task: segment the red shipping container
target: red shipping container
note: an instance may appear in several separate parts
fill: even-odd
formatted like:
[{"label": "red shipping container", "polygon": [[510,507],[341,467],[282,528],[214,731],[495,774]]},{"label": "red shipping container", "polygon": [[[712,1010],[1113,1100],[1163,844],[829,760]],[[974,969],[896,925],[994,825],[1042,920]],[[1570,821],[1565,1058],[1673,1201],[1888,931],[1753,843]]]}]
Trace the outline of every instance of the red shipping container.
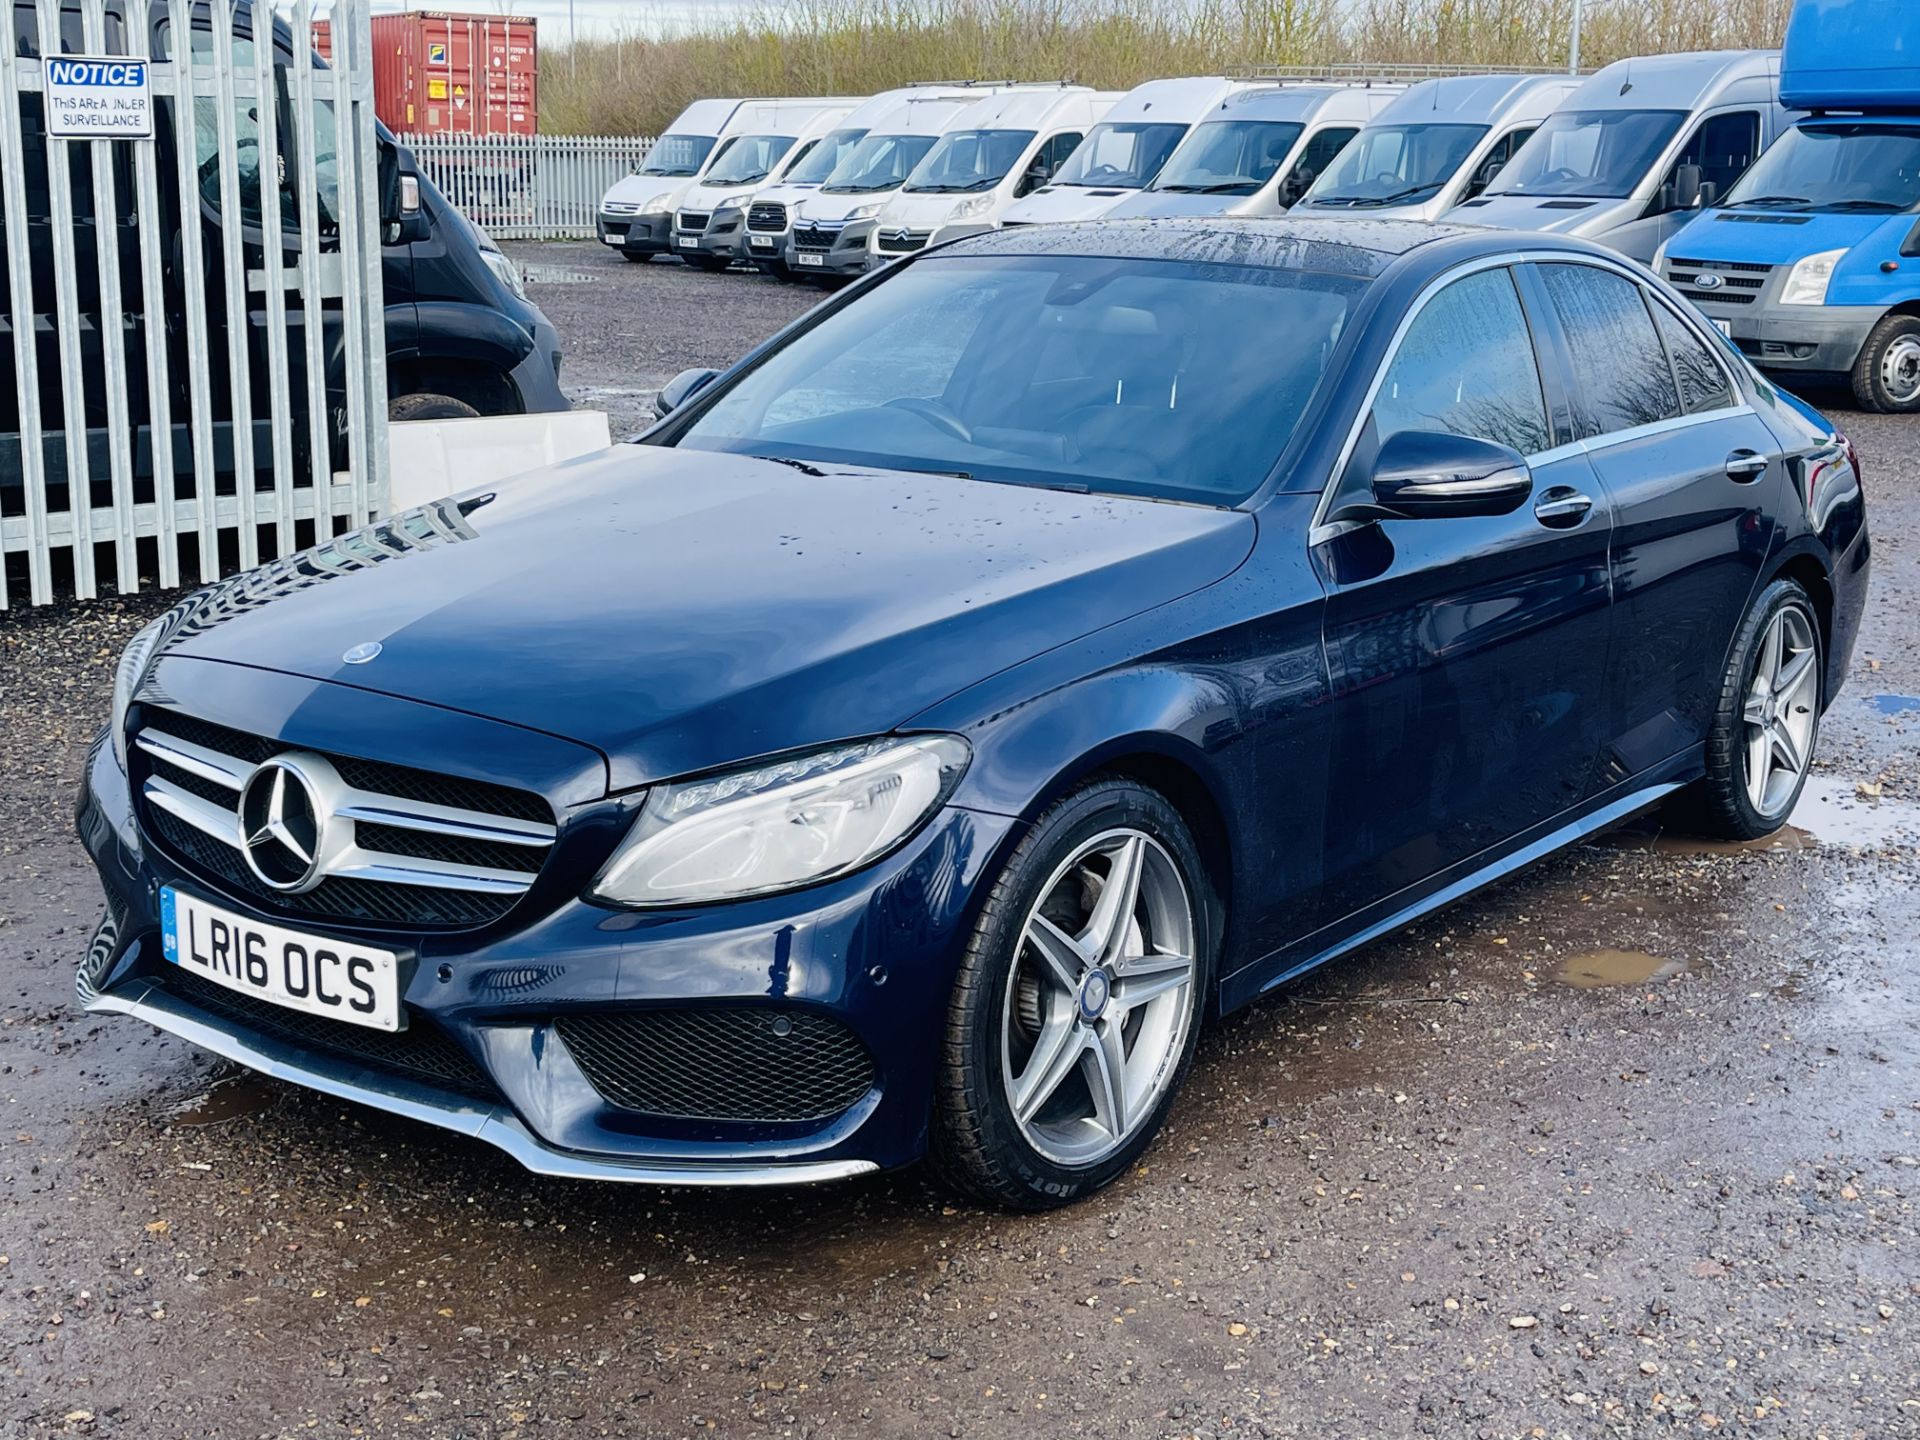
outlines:
[{"label": "red shipping container", "polygon": [[[376,114],[396,133],[532,134],[537,132],[537,22],[532,18],[429,12],[401,12],[371,17]],[[314,22],[314,48],[324,58],[331,59],[330,35],[324,21]]]}]

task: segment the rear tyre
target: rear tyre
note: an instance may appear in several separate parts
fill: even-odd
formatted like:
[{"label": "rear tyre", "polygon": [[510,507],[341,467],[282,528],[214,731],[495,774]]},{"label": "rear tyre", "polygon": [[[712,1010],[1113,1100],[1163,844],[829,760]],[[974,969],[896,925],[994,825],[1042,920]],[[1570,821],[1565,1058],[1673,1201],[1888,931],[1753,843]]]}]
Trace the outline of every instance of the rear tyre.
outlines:
[{"label": "rear tyre", "polygon": [[389,402],[389,421],[410,421],[464,418],[477,418],[480,413],[476,408],[451,396],[424,392],[398,397]]},{"label": "rear tyre", "polygon": [[1870,333],[1851,372],[1852,390],[1861,407],[1871,412],[1905,414],[1920,413],[1920,317],[1909,315],[1890,315],[1881,319]]},{"label": "rear tyre", "polygon": [[1689,793],[1688,822],[1707,836],[1732,841],[1755,840],[1775,832],[1787,821],[1804,788],[1818,736],[1823,668],[1820,627],[1807,593],[1796,581],[1781,579],[1765,588],[1739,631],[1707,742],[1707,774]]},{"label": "rear tyre", "polygon": [[1218,908],[1187,824],[1164,796],[1127,780],[1095,782],[1056,804],[1035,823],[995,880],[960,967],[950,1002],[938,1077],[930,1153],[933,1166],[950,1185],[986,1203],[1027,1212],[1057,1207],[1100,1189],[1130,1166],[1151,1142],[1192,1062],[1212,970]]}]

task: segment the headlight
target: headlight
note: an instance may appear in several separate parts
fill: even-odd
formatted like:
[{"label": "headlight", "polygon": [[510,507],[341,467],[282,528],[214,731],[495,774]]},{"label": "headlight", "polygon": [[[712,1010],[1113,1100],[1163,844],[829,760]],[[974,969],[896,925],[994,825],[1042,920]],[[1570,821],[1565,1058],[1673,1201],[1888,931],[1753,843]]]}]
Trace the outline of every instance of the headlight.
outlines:
[{"label": "headlight", "polygon": [[991,193],[984,193],[963,200],[956,204],[947,217],[949,221],[962,221],[989,214],[995,201],[995,196]]},{"label": "headlight", "polygon": [[1848,253],[1845,248],[1808,255],[1795,263],[1788,275],[1780,296],[1780,304],[1811,305],[1825,305],[1830,281],[1840,259]]},{"label": "headlight", "polygon": [[126,735],[127,713],[133,697],[149,666],[156,644],[161,637],[168,617],[162,616],[143,627],[125,647],[116,667],[110,721],[110,734],[115,756],[124,772],[128,762]]},{"label": "headlight", "polygon": [[849,211],[846,216],[848,223],[872,218],[878,215],[887,202],[879,201],[858,206]]},{"label": "headlight", "polygon": [[752,197],[750,193],[731,196],[721,199],[714,207],[715,212],[740,208],[746,205]]},{"label": "headlight", "polygon": [[639,209],[639,213],[643,215],[655,215],[668,213],[673,209],[671,192],[666,192],[655,196],[645,202]]},{"label": "headlight", "polygon": [[526,299],[522,279],[517,266],[496,247],[483,243],[480,253],[483,260],[491,271],[519,298]]},{"label": "headlight", "polygon": [[912,835],[951,793],[971,755],[965,740],[952,735],[885,738],[821,751],[755,768],[658,787],[648,795],[634,828],[590,887],[593,897],[630,908],[733,900],[787,890],[848,873],[881,857]]}]

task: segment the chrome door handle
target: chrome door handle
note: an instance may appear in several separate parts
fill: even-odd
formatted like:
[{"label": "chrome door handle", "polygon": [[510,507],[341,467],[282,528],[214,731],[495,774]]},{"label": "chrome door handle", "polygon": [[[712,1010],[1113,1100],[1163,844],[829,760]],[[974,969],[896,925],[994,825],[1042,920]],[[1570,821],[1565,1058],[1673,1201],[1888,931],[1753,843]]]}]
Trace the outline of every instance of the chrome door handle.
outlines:
[{"label": "chrome door handle", "polygon": [[1541,494],[1534,506],[1534,514],[1541,524],[1556,528],[1570,528],[1580,523],[1593,507],[1592,498],[1569,487],[1553,487]]},{"label": "chrome door handle", "polygon": [[1728,477],[1738,483],[1750,483],[1762,477],[1768,470],[1770,463],[1768,457],[1747,449],[1740,449],[1732,452],[1727,458],[1725,470]]}]

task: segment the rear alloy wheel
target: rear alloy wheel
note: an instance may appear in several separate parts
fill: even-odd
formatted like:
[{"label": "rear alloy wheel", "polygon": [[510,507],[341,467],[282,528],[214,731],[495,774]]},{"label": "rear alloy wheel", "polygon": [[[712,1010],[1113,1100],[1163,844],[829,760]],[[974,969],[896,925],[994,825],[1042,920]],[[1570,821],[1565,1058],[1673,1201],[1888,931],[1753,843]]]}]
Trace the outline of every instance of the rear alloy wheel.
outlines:
[{"label": "rear alloy wheel", "polygon": [[1920,317],[1908,315],[1888,315],[1876,323],[1854,365],[1850,381],[1857,401],[1866,410],[1882,413],[1920,413]]},{"label": "rear alloy wheel", "polygon": [[1064,1203],[1105,1185],[1137,1157],[1155,1133],[1194,1054],[1213,933],[1199,859],[1184,823],[1164,798],[1130,782],[1110,780],[1078,793],[1041,818],[997,881],[956,983],[933,1150],[936,1164],[956,1186],[992,1203],[1029,1211]]},{"label": "rear alloy wheel", "polygon": [[1820,626],[1804,588],[1785,578],[1768,586],[1740,629],[1707,746],[1707,775],[1691,794],[1691,823],[1711,836],[1738,842],[1768,836],[1787,822],[1805,786],[1818,736],[1823,666]]}]

